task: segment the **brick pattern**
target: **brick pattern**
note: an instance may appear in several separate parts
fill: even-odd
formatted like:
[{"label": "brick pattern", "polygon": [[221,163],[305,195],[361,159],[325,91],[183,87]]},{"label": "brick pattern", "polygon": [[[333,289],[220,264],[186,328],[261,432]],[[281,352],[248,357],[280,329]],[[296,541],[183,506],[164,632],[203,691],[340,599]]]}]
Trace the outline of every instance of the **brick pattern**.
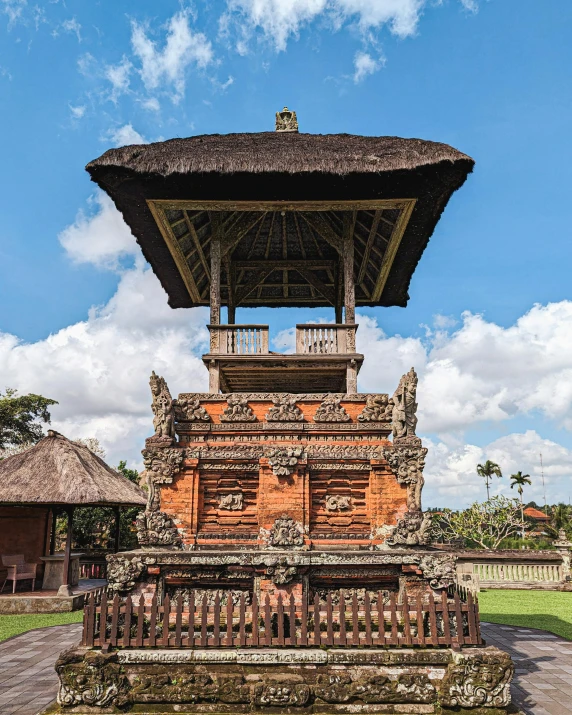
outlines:
[{"label": "brick pattern", "polygon": [[[349,532],[369,532],[371,527],[368,511],[369,472],[344,472],[312,472],[310,478],[311,505],[310,524],[310,532],[334,532],[338,530]],[[327,509],[326,496],[342,496],[350,498],[351,508],[347,510],[333,511]]]},{"label": "brick pattern", "polygon": [[[200,473],[199,491],[199,533],[207,531],[215,532],[219,531],[226,532],[230,529],[235,533],[239,531],[258,533],[257,501],[258,483],[258,474],[252,472],[234,473],[223,472],[219,473],[204,472]],[[242,493],[243,510],[224,510],[219,507],[219,500],[224,495]]]}]

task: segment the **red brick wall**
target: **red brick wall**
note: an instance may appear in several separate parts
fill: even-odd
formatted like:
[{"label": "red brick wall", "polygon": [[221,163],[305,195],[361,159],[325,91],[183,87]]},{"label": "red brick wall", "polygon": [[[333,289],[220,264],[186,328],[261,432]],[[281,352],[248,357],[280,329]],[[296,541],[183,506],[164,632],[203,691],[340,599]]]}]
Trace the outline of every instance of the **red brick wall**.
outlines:
[{"label": "red brick wall", "polygon": [[[49,548],[49,538],[51,523],[51,509],[43,507],[0,507],[0,555],[11,555],[23,553],[27,562],[35,562],[39,564],[37,573],[39,577],[43,574],[43,564],[39,557],[44,556]],[[3,582],[6,575],[6,571],[0,562],[0,582]]]}]

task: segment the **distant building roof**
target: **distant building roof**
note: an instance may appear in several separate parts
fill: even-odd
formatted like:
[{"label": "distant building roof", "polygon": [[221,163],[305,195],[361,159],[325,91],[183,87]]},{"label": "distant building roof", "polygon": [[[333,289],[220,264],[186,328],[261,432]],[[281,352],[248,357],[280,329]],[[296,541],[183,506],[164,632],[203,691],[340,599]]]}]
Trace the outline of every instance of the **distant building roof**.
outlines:
[{"label": "distant building roof", "polygon": [[527,507],[524,511],[525,515],[530,518],[539,521],[549,521],[550,517],[543,512],[535,508],[531,507]]}]

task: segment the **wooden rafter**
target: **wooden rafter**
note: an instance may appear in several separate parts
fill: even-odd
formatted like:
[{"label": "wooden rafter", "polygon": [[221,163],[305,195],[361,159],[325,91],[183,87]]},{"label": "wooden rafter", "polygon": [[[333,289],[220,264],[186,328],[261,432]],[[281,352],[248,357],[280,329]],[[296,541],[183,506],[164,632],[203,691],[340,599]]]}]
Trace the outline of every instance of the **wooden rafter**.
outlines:
[{"label": "wooden rafter", "polygon": [[335,307],[336,303],[335,291],[324,283],[311,271],[301,267],[297,267],[296,271],[313,287],[333,306]]},{"label": "wooden rafter", "polygon": [[357,284],[361,284],[364,278],[372,246],[376,236],[382,212],[377,210],[374,215],[365,248],[357,280]]},{"label": "wooden rafter", "polygon": [[341,255],[343,252],[343,244],[342,237],[337,234],[325,218],[319,213],[300,212],[301,218],[325,240],[330,245]]},{"label": "wooden rafter", "polygon": [[272,266],[259,272],[252,281],[237,287],[235,295],[235,306],[239,306],[271,273],[275,271],[275,267],[273,264]]}]

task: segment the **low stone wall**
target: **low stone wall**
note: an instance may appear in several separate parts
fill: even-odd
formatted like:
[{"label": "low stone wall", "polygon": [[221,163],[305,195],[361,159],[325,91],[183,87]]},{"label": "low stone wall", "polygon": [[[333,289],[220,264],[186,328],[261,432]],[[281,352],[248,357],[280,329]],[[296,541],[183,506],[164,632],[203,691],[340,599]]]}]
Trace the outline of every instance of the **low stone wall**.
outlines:
[{"label": "low stone wall", "polygon": [[510,683],[514,670],[510,657],[498,649],[491,648],[465,648],[458,652],[447,649],[403,649],[391,651],[379,649],[282,649],[160,650],[120,650],[106,654],[99,651],[75,649],[62,654],[56,665],[60,681],[58,700],[61,711],[73,713],[114,712],[118,709],[130,709],[136,712],[248,713],[252,712],[327,713],[435,713],[447,708],[492,714],[506,711],[510,704]]},{"label": "low stone wall", "polygon": [[475,550],[459,552],[457,559],[457,580],[458,584],[474,592],[484,589],[515,589],[572,591],[569,547],[548,551],[512,550],[487,551]]}]

